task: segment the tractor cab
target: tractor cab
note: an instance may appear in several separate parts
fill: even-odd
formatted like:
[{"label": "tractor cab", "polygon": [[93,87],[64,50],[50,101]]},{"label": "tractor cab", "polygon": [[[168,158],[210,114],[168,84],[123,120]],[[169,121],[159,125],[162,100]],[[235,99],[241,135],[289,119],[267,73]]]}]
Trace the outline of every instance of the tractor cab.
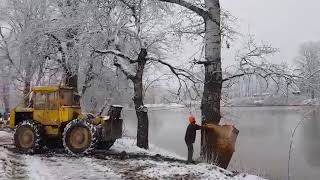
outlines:
[{"label": "tractor cab", "polygon": [[10,123],[10,127],[13,128],[23,120],[28,119],[32,119],[44,125],[58,125],[69,122],[69,121],[78,117],[81,113],[80,101],[79,95],[75,94],[73,88],[68,87],[50,86],[40,86],[36,87],[33,87],[30,96],[30,103],[28,107],[24,107],[18,106],[14,108],[10,119],[16,120],[11,122]]},{"label": "tractor cab", "polygon": [[33,114],[33,119],[40,122],[44,125],[59,125],[69,121],[78,117],[81,113],[81,109],[78,95],[75,94],[73,88],[63,87],[47,87],[33,87],[32,90],[33,94],[32,98]]},{"label": "tractor cab", "polygon": [[40,86],[38,87],[34,87],[32,88],[31,97],[32,104],[34,103],[32,102],[37,102],[36,106],[33,107],[37,107],[42,108],[45,106],[46,108],[50,108],[50,106],[57,106],[55,105],[62,106],[80,106],[79,97],[74,91],[73,88],[67,87],[46,86]]}]

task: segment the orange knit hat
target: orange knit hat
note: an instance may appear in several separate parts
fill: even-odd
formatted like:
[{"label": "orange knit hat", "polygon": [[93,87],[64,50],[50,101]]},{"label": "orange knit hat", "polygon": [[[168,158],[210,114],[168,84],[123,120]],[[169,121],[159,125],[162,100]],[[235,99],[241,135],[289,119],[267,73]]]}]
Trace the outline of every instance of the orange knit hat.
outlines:
[{"label": "orange knit hat", "polygon": [[190,118],[188,118],[190,123],[192,123],[196,122],[195,118],[191,113],[189,117]]}]

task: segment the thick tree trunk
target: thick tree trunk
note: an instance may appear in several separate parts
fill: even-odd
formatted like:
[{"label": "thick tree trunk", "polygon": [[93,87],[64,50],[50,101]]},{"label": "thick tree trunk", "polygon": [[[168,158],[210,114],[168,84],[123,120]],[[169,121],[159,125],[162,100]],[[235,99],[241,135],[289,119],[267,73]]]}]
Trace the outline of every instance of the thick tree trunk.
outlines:
[{"label": "thick tree trunk", "polygon": [[[75,92],[78,92],[78,80],[79,60],[79,53],[77,49],[76,48],[76,39],[79,33],[79,31],[78,27],[72,27],[65,30],[65,37],[67,41],[66,44],[67,48],[68,62],[64,61],[66,68],[67,71],[65,73],[66,76],[65,81],[65,85],[69,87],[73,87]],[[72,0],[67,0],[66,6],[71,13],[66,17],[72,19],[77,16],[77,10],[79,3],[78,1]]]},{"label": "thick tree trunk", "polygon": [[[206,6],[212,19],[209,18],[205,19],[205,58],[207,63],[205,63],[205,75],[204,88],[202,100],[201,105],[202,123],[207,123],[218,124],[220,121],[220,104],[222,84],[221,56],[221,43],[220,20],[220,5],[219,0],[206,0],[205,3]],[[202,130],[201,149],[201,154],[202,158],[212,163],[217,159],[214,154],[213,147],[215,144],[215,137],[211,134]]]},{"label": "thick tree trunk", "polygon": [[[65,81],[65,85],[69,87],[73,87],[76,92],[78,92],[78,78],[79,62],[79,58],[77,49],[75,47],[75,43],[73,39],[73,38],[77,36],[77,30],[75,29],[69,29],[69,31],[66,32],[66,37],[69,37],[66,39],[70,39],[68,43],[67,44],[68,57],[68,61],[67,63],[65,58],[64,61],[64,66],[66,67],[65,70],[65,77],[66,75]],[[70,34],[70,31],[73,33],[75,34]]]},{"label": "thick tree trunk", "polygon": [[65,85],[68,87],[73,87],[76,92],[78,92],[78,77],[77,73],[75,74],[74,74],[70,72],[66,72],[65,75],[66,73]]},{"label": "thick tree trunk", "polygon": [[139,54],[138,59],[137,71],[136,75],[132,81],[133,81],[134,87],[134,97],[133,99],[135,107],[137,117],[138,121],[137,130],[137,146],[146,149],[148,149],[148,132],[149,124],[147,110],[144,106],[143,99],[143,73],[146,62],[147,52],[147,50],[142,48]]},{"label": "thick tree trunk", "polygon": [[32,72],[31,74],[32,68],[32,64],[30,63],[28,63],[25,68],[25,71],[26,75],[24,79],[24,84],[23,95],[24,105],[27,106],[29,105],[29,94],[31,90],[31,82],[33,74]]},{"label": "thick tree trunk", "polygon": [[315,90],[313,89],[311,89],[311,99],[315,99]]},{"label": "thick tree trunk", "polygon": [[10,92],[9,94],[10,88],[9,82],[6,81],[8,80],[6,80],[3,86],[2,93],[3,93],[2,96],[3,103],[5,112],[3,113],[5,113],[3,117],[5,119],[3,120],[8,120],[8,115],[10,111],[10,103],[9,105],[10,101],[9,103],[10,97]]},{"label": "thick tree trunk", "polygon": [[143,88],[142,83],[143,82],[138,79],[134,82],[134,103],[137,117],[138,121],[137,130],[137,146],[143,148],[148,149],[148,128],[149,124],[148,120],[148,116],[147,112],[144,107],[142,94]]},{"label": "thick tree trunk", "polygon": [[27,80],[24,82],[23,97],[24,101],[24,105],[27,106],[29,105],[29,95],[31,88],[31,82]]}]

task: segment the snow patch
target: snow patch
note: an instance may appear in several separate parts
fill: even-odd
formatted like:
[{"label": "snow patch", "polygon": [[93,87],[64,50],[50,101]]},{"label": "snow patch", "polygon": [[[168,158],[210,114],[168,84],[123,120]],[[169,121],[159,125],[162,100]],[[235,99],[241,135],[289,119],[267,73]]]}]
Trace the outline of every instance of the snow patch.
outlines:
[{"label": "snow patch", "polygon": [[320,99],[316,98],[314,99],[307,99],[305,100],[300,104],[305,105],[320,105]]},{"label": "snow patch", "polygon": [[13,139],[13,134],[9,132],[4,131],[0,131],[0,145],[11,144]]},{"label": "snow patch", "polygon": [[182,104],[172,103],[168,103],[170,104],[146,104],[145,106],[149,108],[162,108],[166,107],[166,108],[170,107],[175,108],[183,108],[186,106]]},{"label": "snow patch", "polygon": [[118,152],[126,151],[124,152],[131,153],[140,154],[144,154],[152,156],[159,154],[166,157],[173,158],[182,160],[186,159],[176,154],[160,148],[152,144],[149,144],[149,148],[148,150],[140,148],[136,146],[136,140],[133,139],[128,137],[124,137],[122,138],[117,140],[111,148],[109,148],[113,151]]},{"label": "snow patch", "polygon": [[244,174],[240,174],[236,176],[232,177],[231,173],[225,170],[220,168],[213,165],[202,163],[195,165],[189,165],[178,163],[161,162],[157,162],[149,160],[140,160],[136,161],[131,161],[130,164],[134,165],[138,165],[145,168],[141,173],[151,178],[162,179],[166,179],[176,177],[183,177],[187,179],[204,179],[227,180],[225,179],[234,180],[263,180],[263,178],[251,175]]},{"label": "snow patch", "polygon": [[79,158],[57,157],[50,157],[50,158],[35,156],[26,156],[26,164],[28,164],[28,169],[29,173],[28,174],[29,178],[33,180],[44,180],[67,179],[121,179],[121,177],[113,172],[104,162],[99,160],[83,157]]},{"label": "snow patch", "polygon": [[56,175],[57,174],[52,174],[49,170],[50,168],[37,157],[33,156],[26,156],[26,161],[28,165],[28,170],[29,172],[28,176],[29,174],[30,179],[37,180],[42,180],[47,179],[45,180],[56,179],[60,179],[54,175]]},{"label": "snow patch", "polygon": [[4,131],[0,131],[0,137],[8,137],[12,136],[12,133],[11,133]]},{"label": "snow patch", "polygon": [[0,179],[5,176],[5,170],[4,172],[5,166],[4,167],[5,161],[7,157],[5,153],[4,154],[4,149],[1,148],[0,151]]}]

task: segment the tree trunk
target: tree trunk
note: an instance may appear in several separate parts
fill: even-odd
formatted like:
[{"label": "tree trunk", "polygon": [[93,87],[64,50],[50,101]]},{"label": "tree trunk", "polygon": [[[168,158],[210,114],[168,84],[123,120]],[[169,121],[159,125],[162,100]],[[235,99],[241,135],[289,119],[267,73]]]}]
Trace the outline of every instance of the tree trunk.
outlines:
[{"label": "tree trunk", "polygon": [[4,114],[3,116],[4,120],[8,120],[8,115],[10,111],[10,106],[9,102],[10,96],[9,90],[10,92],[10,86],[8,81],[6,79],[5,82],[3,85],[2,94],[3,92],[2,97],[4,108]]},{"label": "tree trunk", "polygon": [[24,105],[27,106],[29,105],[29,94],[31,87],[31,82],[27,80],[25,80],[24,85],[23,93]]},{"label": "tree trunk", "polygon": [[142,81],[141,81],[137,79],[134,83],[134,103],[137,117],[138,121],[137,130],[137,146],[143,148],[148,149],[148,128],[149,124],[148,120],[148,116],[147,112],[144,107],[142,94],[142,90],[143,86],[142,85]]},{"label": "tree trunk", "polygon": [[[218,124],[220,121],[220,104],[222,84],[221,56],[221,43],[220,20],[220,5],[219,0],[206,0],[205,3],[210,15],[215,21],[208,19],[210,18],[205,19],[205,58],[207,63],[205,65],[205,75],[204,88],[202,100],[201,105],[202,123],[207,123]],[[213,148],[215,141],[215,137],[210,133],[203,131],[202,130],[201,148],[201,157],[211,163],[213,163],[216,159],[214,153]]]},{"label": "tree trunk", "polygon": [[[79,60],[79,53],[77,49],[76,48],[76,40],[79,33],[79,27],[73,27],[66,29],[65,33],[67,52],[68,58],[68,62],[64,61],[66,68],[67,66],[67,70],[65,73],[66,77],[65,81],[65,85],[69,87],[73,87],[75,92],[78,92],[78,80]],[[78,1],[71,0],[67,0],[66,6],[71,13],[66,17],[72,19],[77,16],[77,9],[79,5]],[[74,68],[71,67],[76,67]]]},{"label": "tree trunk", "polygon": [[143,94],[143,73],[146,62],[147,52],[147,50],[142,48],[139,54],[138,59],[137,71],[136,75],[132,81],[134,85],[134,97],[133,99],[135,107],[137,117],[138,121],[137,130],[137,146],[146,149],[148,149],[148,130],[149,124],[147,110],[144,106],[143,99],[144,99]]},{"label": "tree trunk", "polygon": [[23,95],[24,105],[27,106],[29,105],[29,95],[31,88],[31,82],[33,74],[31,71],[32,71],[32,65],[29,61],[27,65],[26,63],[25,71],[26,75],[24,79],[24,84]]},{"label": "tree trunk", "polygon": [[315,99],[315,90],[313,89],[311,89],[311,99]]},{"label": "tree trunk", "polygon": [[[69,62],[66,62],[66,59],[64,59],[65,71],[66,78],[65,79],[65,85],[69,87],[73,87],[74,89],[74,91],[78,92],[78,78],[79,62],[79,58],[77,49],[75,47],[75,43],[73,39],[73,38],[77,36],[77,30],[75,29],[68,29],[68,31],[66,33],[66,37],[69,37],[66,39],[70,39],[68,43],[67,41],[68,60],[67,61]],[[72,33],[74,34],[70,34],[70,30]],[[72,67],[76,66],[75,67],[75,68]]]},{"label": "tree trunk", "polygon": [[68,87],[73,87],[76,92],[78,92],[78,77],[77,73],[73,74],[69,69],[69,71],[65,73],[66,77],[65,81],[65,85]]}]

